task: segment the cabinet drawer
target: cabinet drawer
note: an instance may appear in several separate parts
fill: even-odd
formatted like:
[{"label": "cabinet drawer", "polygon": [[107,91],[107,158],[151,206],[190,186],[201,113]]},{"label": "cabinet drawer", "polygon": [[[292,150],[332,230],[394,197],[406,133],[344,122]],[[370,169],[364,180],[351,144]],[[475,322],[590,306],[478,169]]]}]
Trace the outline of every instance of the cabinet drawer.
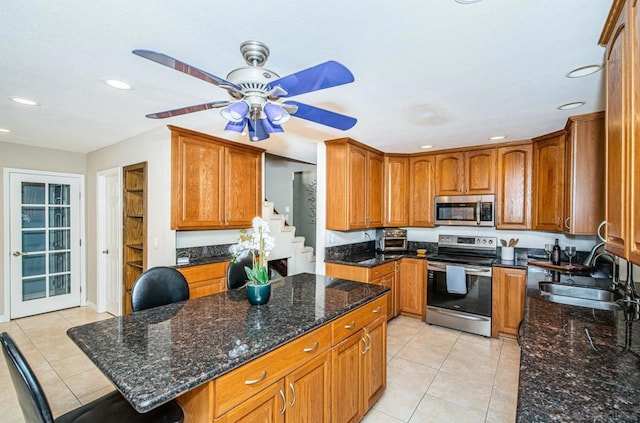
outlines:
[{"label": "cabinet drawer", "polygon": [[355,333],[376,318],[382,315],[386,315],[386,303],[388,295],[386,293],[384,296],[373,301],[339,318],[331,324],[332,338],[332,342],[334,345],[349,336]]},{"label": "cabinet drawer", "polygon": [[229,262],[220,262],[218,263],[214,263],[180,268],[176,269],[183,274],[189,283],[191,283],[209,279],[213,279],[222,277],[226,277],[226,272]]},{"label": "cabinet drawer", "polygon": [[326,350],[331,346],[331,332],[330,327],[326,325],[254,360],[231,372],[222,376],[215,380],[214,416],[219,416],[259,392],[302,364]]},{"label": "cabinet drawer", "polygon": [[396,262],[391,262],[382,265],[371,268],[369,270],[368,280],[371,281],[389,273],[393,273],[395,270]]}]

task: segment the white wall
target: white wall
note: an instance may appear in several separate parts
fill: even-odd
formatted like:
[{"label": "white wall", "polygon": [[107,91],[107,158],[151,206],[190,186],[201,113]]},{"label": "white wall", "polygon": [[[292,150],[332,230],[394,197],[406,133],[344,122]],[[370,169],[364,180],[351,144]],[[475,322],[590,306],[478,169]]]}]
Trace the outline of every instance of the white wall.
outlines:
[{"label": "white wall", "polygon": [[[293,201],[293,173],[299,171],[315,170],[316,166],[284,159],[272,155],[268,155],[265,160],[265,187],[266,199],[274,203],[274,207],[281,215],[288,215],[287,220],[288,224],[292,222],[293,212],[295,205]],[[288,206],[290,212],[285,212]]]},{"label": "white wall", "polygon": [[175,265],[176,232],[170,229],[171,194],[171,134],[167,128],[163,127],[87,154],[86,202],[87,206],[87,300],[95,304],[97,300],[96,284],[97,260],[96,202],[97,182],[96,173],[100,171],[146,161],[147,165],[147,261],[148,267],[163,265]]},{"label": "white wall", "polygon": [[[87,158],[85,154],[35,147],[0,142],[0,168],[17,168],[33,170],[80,174],[86,175]],[[6,286],[11,282],[8,276],[8,263],[5,259],[11,256],[5,250],[5,244],[8,240],[9,235],[4,233],[5,221],[9,216],[4,216],[4,205],[0,210],[0,237],[3,241],[0,245],[0,257],[4,257],[0,261],[0,273],[3,277],[4,282],[0,291],[0,321],[6,312],[4,308],[5,300],[4,295]],[[0,172],[0,198],[5,199],[4,187],[3,172]],[[81,234],[82,238],[86,238],[85,234]],[[85,184],[85,190],[89,190]]]}]

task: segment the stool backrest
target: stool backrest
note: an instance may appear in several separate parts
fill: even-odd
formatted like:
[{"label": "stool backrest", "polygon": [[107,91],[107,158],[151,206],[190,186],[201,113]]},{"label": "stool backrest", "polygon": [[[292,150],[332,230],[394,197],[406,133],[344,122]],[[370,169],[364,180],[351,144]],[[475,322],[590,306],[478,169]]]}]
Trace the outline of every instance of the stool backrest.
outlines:
[{"label": "stool backrest", "polygon": [[248,256],[236,263],[230,263],[227,270],[227,289],[230,290],[236,289],[242,287],[246,282],[248,278],[245,271],[245,266],[250,267],[250,269],[253,265],[251,256]]},{"label": "stool backrest", "polygon": [[13,340],[8,333],[5,332],[0,335],[0,342],[2,345],[2,350],[9,369],[9,373],[16,391],[21,409],[26,422],[33,423],[54,423],[53,416],[49,404],[42,388],[31,368],[21,352]]},{"label": "stool backrest", "polygon": [[138,277],[132,289],[131,298],[132,309],[134,312],[186,300],[189,299],[189,286],[184,276],[174,268],[159,266],[147,270]]}]

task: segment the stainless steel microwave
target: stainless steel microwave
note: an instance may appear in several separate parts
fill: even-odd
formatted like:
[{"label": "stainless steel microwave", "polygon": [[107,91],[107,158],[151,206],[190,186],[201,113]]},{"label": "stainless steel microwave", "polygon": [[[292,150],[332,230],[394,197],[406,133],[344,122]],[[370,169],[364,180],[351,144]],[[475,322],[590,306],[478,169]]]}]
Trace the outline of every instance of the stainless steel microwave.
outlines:
[{"label": "stainless steel microwave", "polygon": [[491,227],[495,226],[495,195],[489,195],[449,196],[435,196],[435,225],[441,225],[470,226],[478,226]]}]

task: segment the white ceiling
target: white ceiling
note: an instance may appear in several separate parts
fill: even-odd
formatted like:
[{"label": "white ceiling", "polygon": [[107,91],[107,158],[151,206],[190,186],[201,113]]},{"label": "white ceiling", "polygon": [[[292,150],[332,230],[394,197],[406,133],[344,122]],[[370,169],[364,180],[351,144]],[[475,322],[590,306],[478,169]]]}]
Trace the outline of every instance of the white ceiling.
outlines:
[{"label": "white ceiling", "polygon": [[[577,80],[564,77],[573,68],[603,62],[604,49],[596,44],[612,0],[486,0],[465,6],[452,0],[373,1],[369,0],[279,1],[242,1],[224,2],[211,0],[151,1],[24,0],[2,2],[0,17],[0,127],[12,131],[0,134],[0,141],[32,145],[86,153],[172,124],[247,143],[247,137],[223,130],[226,123],[217,109],[161,120],[146,119],[145,114],[215,100],[231,99],[225,90],[131,54],[135,48],[159,51],[223,78],[229,71],[245,65],[238,48],[242,41],[253,39],[266,43],[272,52],[265,67],[283,76],[331,59],[344,63],[355,75],[354,83],[292,98],[299,101],[358,118],[357,126],[345,132],[296,118],[284,124],[285,131],[257,144],[273,153],[314,162],[317,141],[347,136],[387,152],[419,152],[421,145],[432,144],[437,149],[489,143],[488,136],[506,135],[506,141],[526,139],[563,128],[568,116],[604,110],[603,71]],[[121,91],[107,87],[102,81],[113,77],[133,84],[135,90]],[[10,96],[31,97],[42,104],[36,108],[9,102]],[[570,111],[557,111],[557,105],[582,100],[587,105]]]}]

